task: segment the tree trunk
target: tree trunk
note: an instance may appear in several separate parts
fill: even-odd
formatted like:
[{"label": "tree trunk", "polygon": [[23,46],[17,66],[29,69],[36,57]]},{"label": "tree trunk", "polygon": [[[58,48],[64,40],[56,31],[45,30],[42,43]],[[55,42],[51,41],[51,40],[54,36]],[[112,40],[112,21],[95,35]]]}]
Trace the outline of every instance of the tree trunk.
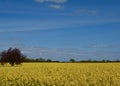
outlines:
[{"label": "tree trunk", "polygon": [[13,63],[12,61],[11,66],[14,66],[14,62]]}]

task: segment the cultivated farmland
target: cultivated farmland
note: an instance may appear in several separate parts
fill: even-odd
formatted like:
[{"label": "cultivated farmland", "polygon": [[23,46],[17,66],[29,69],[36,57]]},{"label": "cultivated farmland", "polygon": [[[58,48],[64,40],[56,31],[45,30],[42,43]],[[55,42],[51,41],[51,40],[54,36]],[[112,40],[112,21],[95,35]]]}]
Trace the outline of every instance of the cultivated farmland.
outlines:
[{"label": "cultivated farmland", "polygon": [[23,63],[22,65],[11,67],[10,65],[6,65],[2,66],[0,64],[0,86],[120,86],[120,63]]}]

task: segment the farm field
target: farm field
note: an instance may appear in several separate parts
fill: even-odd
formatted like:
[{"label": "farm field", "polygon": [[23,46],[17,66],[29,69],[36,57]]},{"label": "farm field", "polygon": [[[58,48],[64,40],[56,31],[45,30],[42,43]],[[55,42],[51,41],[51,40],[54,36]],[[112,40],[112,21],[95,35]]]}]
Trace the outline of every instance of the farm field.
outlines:
[{"label": "farm field", "polygon": [[9,65],[1,66],[0,64],[0,86],[120,86],[120,63],[24,63],[21,65],[12,67]]}]

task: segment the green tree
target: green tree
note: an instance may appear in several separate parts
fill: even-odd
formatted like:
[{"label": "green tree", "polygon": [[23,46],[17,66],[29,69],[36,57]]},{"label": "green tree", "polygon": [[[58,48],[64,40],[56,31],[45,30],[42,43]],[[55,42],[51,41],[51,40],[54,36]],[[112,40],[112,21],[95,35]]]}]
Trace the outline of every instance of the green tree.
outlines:
[{"label": "green tree", "polygon": [[50,59],[45,60],[48,62],[52,62],[52,60]]},{"label": "green tree", "polygon": [[75,59],[72,58],[68,61],[72,62],[75,62]]}]

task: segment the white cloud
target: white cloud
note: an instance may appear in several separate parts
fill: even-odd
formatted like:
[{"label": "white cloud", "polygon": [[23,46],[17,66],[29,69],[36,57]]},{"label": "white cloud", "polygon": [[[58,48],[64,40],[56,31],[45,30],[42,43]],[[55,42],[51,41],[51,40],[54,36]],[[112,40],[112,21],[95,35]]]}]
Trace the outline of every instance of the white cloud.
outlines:
[{"label": "white cloud", "polygon": [[68,1],[66,0],[35,0],[35,1],[40,3],[47,2],[60,3],[64,3]]},{"label": "white cloud", "polygon": [[53,4],[48,6],[55,9],[59,9],[63,7],[60,5],[55,5]]}]

